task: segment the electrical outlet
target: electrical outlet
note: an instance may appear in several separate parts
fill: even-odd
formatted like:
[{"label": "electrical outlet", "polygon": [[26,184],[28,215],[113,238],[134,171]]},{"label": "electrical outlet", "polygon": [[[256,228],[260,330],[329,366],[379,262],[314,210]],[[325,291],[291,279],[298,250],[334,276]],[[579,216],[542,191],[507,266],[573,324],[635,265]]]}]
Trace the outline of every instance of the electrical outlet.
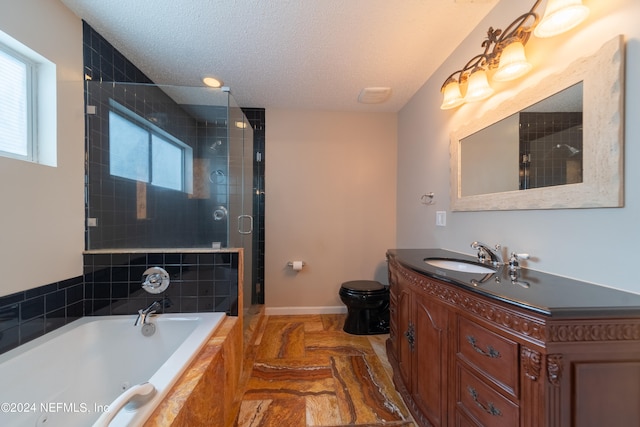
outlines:
[{"label": "electrical outlet", "polygon": [[442,226],[442,227],[446,226],[446,211],[436,211],[436,226]]}]

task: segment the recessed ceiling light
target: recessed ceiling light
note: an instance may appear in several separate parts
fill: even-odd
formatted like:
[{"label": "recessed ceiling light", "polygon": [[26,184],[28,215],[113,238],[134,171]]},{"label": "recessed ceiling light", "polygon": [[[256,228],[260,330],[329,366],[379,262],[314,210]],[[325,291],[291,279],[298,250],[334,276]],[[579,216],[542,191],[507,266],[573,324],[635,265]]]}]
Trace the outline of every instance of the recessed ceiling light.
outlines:
[{"label": "recessed ceiling light", "polygon": [[204,78],[203,79],[203,83],[208,86],[211,87],[215,88],[219,88],[224,85],[223,84],[222,80],[218,79],[214,77],[206,77]]}]

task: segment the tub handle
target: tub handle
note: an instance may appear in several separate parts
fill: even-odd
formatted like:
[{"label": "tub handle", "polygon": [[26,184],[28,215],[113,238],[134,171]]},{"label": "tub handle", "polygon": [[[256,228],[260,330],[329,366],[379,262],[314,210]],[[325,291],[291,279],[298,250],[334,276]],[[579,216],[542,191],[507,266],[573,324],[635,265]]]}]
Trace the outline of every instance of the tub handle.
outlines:
[{"label": "tub handle", "polygon": [[155,392],[155,387],[149,381],[133,386],[121,394],[109,405],[107,410],[103,413],[93,425],[93,427],[107,427],[120,410],[132,400],[136,397],[141,396],[141,397],[148,396]]}]

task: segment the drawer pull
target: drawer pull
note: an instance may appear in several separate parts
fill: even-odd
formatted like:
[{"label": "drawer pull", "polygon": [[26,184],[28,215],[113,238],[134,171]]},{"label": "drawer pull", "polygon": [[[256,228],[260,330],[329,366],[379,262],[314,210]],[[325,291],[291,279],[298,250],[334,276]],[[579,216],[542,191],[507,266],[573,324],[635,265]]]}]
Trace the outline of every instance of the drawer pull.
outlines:
[{"label": "drawer pull", "polygon": [[485,351],[476,345],[476,338],[470,335],[469,334],[466,338],[469,343],[475,351],[488,357],[493,358],[497,358],[501,357],[501,356],[500,352],[489,345],[487,347],[487,351]]},{"label": "drawer pull", "polygon": [[468,391],[477,406],[487,413],[493,416],[501,416],[502,414],[500,410],[494,406],[492,402],[488,402],[486,407],[482,403],[478,401],[478,394],[476,390],[472,387],[468,385]]}]

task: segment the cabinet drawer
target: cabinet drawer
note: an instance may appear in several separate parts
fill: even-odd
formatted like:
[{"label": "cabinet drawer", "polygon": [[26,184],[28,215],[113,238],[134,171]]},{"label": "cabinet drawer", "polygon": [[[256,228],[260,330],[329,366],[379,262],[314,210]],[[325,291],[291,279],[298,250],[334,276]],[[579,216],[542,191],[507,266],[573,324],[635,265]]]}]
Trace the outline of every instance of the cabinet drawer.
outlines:
[{"label": "cabinet drawer", "polygon": [[488,377],[507,392],[517,397],[519,375],[518,374],[518,344],[479,325],[461,316],[458,319],[458,331],[457,354],[461,358]]},{"label": "cabinet drawer", "polygon": [[457,373],[456,396],[457,401],[456,405],[458,409],[476,421],[481,425],[495,427],[512,427],[519,425],[519,409],[517,405],[498,393],[486,384],[478,377],[474,375],[460,363],[457,363]]}]

